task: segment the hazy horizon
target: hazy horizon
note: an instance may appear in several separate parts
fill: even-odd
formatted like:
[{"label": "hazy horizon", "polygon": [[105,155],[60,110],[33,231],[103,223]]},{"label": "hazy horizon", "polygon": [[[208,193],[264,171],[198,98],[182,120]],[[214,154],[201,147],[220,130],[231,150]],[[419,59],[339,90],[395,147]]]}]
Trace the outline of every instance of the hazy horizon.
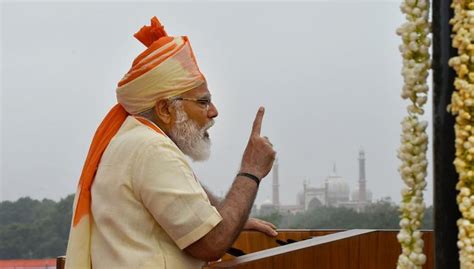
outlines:
[{"label": "hazy horizon", "polygon": [[[327,1],[323,2],[252,2],[106,3],[2,3],[1,84],[1,156],[0,201],[13,200],[26,196],[58,200],[75,191],[89,145],[96,128],[110,108],[116,103],[115,92],[116,84],[128,70],[133,60],[145,47],[131,36],[155,15],[160,19],[169,35],[188,35],[200,68],[206,77],[220,115],[210,133],[213,144],[211,158],[205,163],[191,163],[198,178],[217,195],[225,194],[238,169],[256,111],[261,104],[266,107],[262,133],[270,138],[278,153],[280,182],[280,202],[293,205],[305,179],[314,187],[322,184],[336,162],[338,174],[346,179],[352,191],[358,186],[358,151],[363,148],[366,154],[366,180],[375,200],[388,196],[397,204],[400,200],[401,179],[397,171],[400,162],[395,155],[399,146],[400,122],[405,115],[406,102],[399,98],[402,86],[401,59],[398,49],[401,40],[394,32],[403,21],[398,2]],[[428,205],[432,204],[431,98],[430,94],[424,119],[429,121],[430,144],[426,199]],[[271,172],[262,183],[256,201],[257,205],[271,198]]]}]

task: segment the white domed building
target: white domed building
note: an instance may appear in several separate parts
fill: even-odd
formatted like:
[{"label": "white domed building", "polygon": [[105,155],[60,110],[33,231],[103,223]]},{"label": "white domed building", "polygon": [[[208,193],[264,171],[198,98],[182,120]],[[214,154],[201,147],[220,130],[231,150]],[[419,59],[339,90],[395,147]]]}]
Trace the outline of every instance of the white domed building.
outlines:
[{"label": "white domed building", "polygon": [[338,207],[341,203],[345,203],[349,202],[350,194],[350,190],[349,185],[346,180],[342,177],[337,175],[336,166],[334,164],[333,170],[330,175],[326,179],[324,185],[318,188],[308,186],[307,182],[304,183],[303,198],[305,209],[306,210],[322,206],[333,206]]},{"label": "white domed building", "polygon": [[336,165],[334,164],[332,171],[326,178],[323,184],[318,187],[313,187],[305,180],[303,183],[303,191],[297,194],[297,205],[281,205],[279,199],[279,189],[278,162],[275,162],[273,169],[273,177],[272,200],[268,199],[261,204],[259,211],[259,215],[268,215],[278,211],[282,213],[293,213],[310,210],[314,208],[325,206],[351,208],[359,211],[363,211],[367,205],[371,203],[372,199],[372,192],[366,188],[365,169],[365,154],[363,150],[359,150],[359,178],[357,184],[358,187],[351,193],[349,184],[346,179],[338,175],[336,169]]},{"label": "white domed building", "polygon": [[365,159],[365,152],[360,149],[358,158],[359,164],[359,178],[357,184],[357,186],[351,194],[348,182],[343,178],[337,175],[335,164],[332,173],[326,178],[324,188],[312,188],[307,186],[306,181],[304,184],[304,199],[305,211],[316,206],[329,206],[353,208],[358,211],[363,211],[367,205],[372,202],[372,192],[366,188]]},{"label": "white domed building", "polygon": [[278,211],[278,209],[273,203],[270,199],[266,199],[260,206],[259,214],[262,215],[270,215]]},{"label": "white domed building", "polygon": [[325,187],[327,192],[326,196],[327,201],[326,205],[331,206],[337,206],[341,203],[348,202],[350,194],[350,189],[348,184],[346,180],[340,176],[337,175],[336,169],[336,165],[334,165],[332,173],[326,178],[325,183]]}]

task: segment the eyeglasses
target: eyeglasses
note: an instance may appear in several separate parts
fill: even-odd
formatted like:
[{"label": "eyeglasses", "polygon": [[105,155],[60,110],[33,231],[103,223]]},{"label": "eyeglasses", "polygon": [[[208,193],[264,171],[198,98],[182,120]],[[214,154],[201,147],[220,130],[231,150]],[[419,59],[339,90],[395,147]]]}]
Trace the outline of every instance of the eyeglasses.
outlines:
[{"label": "eyeglasses", "polygon": [[175,101],[182,100],[195,102],[197,103],[207,111],[209,110],[210,104],[213,102],[209,99],[205,99],[207,98],[202,99],[192,98],[178,97],[174,97],[176,98],[172,98],[172,101]]}]

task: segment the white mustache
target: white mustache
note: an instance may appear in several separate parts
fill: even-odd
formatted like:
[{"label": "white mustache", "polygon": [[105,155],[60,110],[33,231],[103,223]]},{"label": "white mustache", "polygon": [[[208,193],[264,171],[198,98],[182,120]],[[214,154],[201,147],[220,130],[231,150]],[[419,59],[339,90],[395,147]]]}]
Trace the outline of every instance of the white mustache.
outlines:
[{"label": "white mustache", "polygon": [[212,119],[210,122],[205,125],[202,129],[205,131],[206,131],[212,127],[215,123],[214,119],[213,121]]},{"label": "white mustache", "polygon": [[206,133],[214,124],[215,123],[214,120],[211,120],[210,122],[206,124],[202,129],[201,127],[200,134],[201,138],[204,138]]}]

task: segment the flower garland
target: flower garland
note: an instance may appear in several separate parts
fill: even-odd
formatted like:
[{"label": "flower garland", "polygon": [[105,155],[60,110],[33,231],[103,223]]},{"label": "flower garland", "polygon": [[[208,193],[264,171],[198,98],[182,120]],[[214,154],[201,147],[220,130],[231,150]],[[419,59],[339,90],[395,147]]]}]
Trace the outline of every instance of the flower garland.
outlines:
[{"label": "flower garland", "polygon": [[474,3],[470,1],[458,0],[452,2],[451,6],[454,10],[454,16],[451,20],[453,36],[452,44],[458,51],[458,56],[451,58],[449,64],[455,70],[457,75],[454,84],[456,90],[452,95],[451,103],[448,109],[456,116],[455,125],[455,141],[456,157],[454,163],[456,170],[459,175],[459,180],[455,188],[459,191],[457,198],[458,206],[462,216],[457,222],[458,228],[458,241],[459,255],[461,268],[474,268],[474,167],[474,122],[472,118],[474,101],[474,33]]},{"label": "flower garland", "polygon": [[419,116],[424,114],[423,106],[427,101],[427,95],[429,88],[426,81],[431,66],[429,50],[432,41],[427,37],[430,33],[429,12],[430,0],[404,0],[401,5],[401,10],[406,16],[406,22],[397,29],[397,34],[401,36],[403,42],[400,46],[403,62],[402,75],[404,79],[404,84],[401,97],[410,101],[407,108],[408,114],[402,121],[401,145],[397,156],[402,162],[399,168],[400,174],[406,186],[401,190],[402,198],[400,206],[401,217],[400,224],[401,229],[397,237],[403,250],[398,259],[397,269],[417,269],[422,267],[426,260],[423,250],[424,243],[422,238],[422,234],[419,230],[424,215],[425,205],[423,199],[423,192],[426,188],[427,162],[426,152],[428,147],[427,122],[419,120]]}]

